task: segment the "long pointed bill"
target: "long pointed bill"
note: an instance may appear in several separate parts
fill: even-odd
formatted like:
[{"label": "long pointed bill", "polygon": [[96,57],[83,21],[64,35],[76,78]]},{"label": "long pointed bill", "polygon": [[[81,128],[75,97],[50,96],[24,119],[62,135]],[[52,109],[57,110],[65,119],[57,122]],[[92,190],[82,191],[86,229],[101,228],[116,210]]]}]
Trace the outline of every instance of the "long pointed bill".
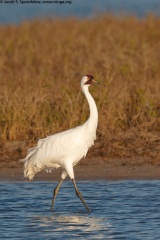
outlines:
[{"label": "long pointed bill", "polygon": [[98,85],[102,87],[106,87],[106,86],[100,83],[95,80],[92,80],[93,84]]}]

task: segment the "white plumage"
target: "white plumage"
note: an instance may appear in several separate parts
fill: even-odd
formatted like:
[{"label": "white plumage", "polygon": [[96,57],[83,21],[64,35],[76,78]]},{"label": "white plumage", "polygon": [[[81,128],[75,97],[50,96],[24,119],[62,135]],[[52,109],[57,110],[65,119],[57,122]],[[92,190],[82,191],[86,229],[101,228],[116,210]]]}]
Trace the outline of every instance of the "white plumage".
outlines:
[{"label": "white plumage", "polygon": [[68,175],[73,181],[77,196],[79,197],[89,212],[89,209],[77,188],[76,183],[74,177],[74,173],[73,168],[82,158],[86,156],[88,149],[93,145],[96,138],[96,132],[98,120],[98,114],[96,105],[88,89],[91,84],[100,84],[95,81],[92,75],[87,75],[82,78],[81,83],[81,87],[82,91],[86,97],[89,105],[90,111],[90,115],[88,119],[84,124],[69,130],[54,134],[38,141],[38,143],[36,147],[28,150],[28,154],[24,160],[24,176],[32,180],[35,174],[43,170],[47,171],[51,171],[57,168],[62,167],[61,179],[57,187],[55,188],[51,207],[52,208],[57,194],[60,186],[63,181]]}]

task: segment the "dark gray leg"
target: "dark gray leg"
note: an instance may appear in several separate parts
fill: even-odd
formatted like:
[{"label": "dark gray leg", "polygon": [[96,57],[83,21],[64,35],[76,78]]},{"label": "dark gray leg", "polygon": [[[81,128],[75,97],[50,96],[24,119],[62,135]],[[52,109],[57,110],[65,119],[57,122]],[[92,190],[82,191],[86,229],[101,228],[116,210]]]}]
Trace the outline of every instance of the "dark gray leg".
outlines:
[{"label": "dark gray leg", "polygon": [[87,205],[83,198],[76,185],[75,179],[72,179],[74,186],[76,194],[80,199],[86,208],[89,213],[90,211],[90,210]]},{"label": "dark gray leg", "polygon": [[55,199],[58,193],[59,189],[61,185],[64,180],[62,177],[60,181],[54,190],[53,195],[52,201],[50,209],[51,211],[53,208]]}]

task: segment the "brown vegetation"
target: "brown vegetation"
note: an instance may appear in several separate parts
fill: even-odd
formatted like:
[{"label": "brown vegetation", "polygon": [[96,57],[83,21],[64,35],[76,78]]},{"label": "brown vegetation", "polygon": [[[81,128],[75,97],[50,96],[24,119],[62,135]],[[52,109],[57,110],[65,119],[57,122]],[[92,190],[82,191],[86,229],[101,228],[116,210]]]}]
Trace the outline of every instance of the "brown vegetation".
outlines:
[{"label": "brown vegetation", "polygon": [[[86,74],[91,74],[102,83],[107,85],[106,89],[95,87],[90,89],[96,101],[99,111],[99,123],[97,141],[89,156],[95,157],[100,156],[107,160],[114,158],[124,159],[124,164],[127,159],[132,159],[131,164],[143,164],[147,162],[157,165],[160,158],[160,43],[160,19],[150,16],[144,20],[139,20],[133,17],[119,18],[107,15],[98,18],[81,20],[73,19],[62,20],[60,19],[40,21],[26,22],[18,26],[0,26],[0,150],[1,158],[12,160],[25,156],[27,147],[35,145],[37,139],[75,126],[84,122],[88,116],[88,106],[80,88],[81,77]],[[81,162],[86,165],[86,159]]]}]

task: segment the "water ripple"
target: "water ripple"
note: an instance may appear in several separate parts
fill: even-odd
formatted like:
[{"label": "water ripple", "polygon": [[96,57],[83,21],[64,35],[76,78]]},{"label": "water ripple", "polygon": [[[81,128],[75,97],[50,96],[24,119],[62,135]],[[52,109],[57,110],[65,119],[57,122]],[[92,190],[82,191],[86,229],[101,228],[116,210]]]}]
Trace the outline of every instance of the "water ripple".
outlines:
[{"label": "water ripple", "polygon": [[160,181],[117,181],[113,182],[107,181],[80,181],[77,184],[85,199],[91,209],[91,213],[87,213],[84,207],[75,194],[73,187],[72,182],[68,181],[64,182],[57,197],[53,212],[49,210],[54,187],[58,183],[44,182],[0,182],[0,189],[1,193],[0,204],[0,235],[1,239],[77,239],[136,239],[158,240],[160,236],[160,223],[159,219],[160,211],[159,193]]}]

